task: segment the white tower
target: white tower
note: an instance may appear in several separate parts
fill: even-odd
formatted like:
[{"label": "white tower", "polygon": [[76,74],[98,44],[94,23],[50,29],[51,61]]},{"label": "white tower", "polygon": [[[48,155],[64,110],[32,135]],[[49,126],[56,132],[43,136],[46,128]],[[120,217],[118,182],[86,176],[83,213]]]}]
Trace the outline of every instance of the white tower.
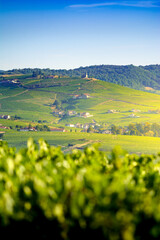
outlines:
[{"label": "white tower", "polygon": [[88,78],[88,75],[86,71],[86,75],[85,78]]}]

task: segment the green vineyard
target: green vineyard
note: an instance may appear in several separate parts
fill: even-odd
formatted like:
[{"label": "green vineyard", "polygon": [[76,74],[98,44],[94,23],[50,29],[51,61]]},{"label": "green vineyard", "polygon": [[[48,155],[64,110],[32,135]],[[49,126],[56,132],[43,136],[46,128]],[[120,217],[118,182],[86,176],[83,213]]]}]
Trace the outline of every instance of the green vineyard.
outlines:
[{"label": "green vineyard", "polygon": [[120,148],[115,148],[107,155],[99,150],[96,145],[84,149],[84,151],[74,150],[70,153],[64,154],[58,146],[58,148],[48,145],[44,140],[40,140],[37,146],[31,138],[26,148],[21,149],[17,153],[14,148],[9,148],[6,143],[0,141],[0,233],[3,238],[25,239],[31,237],[37,239],[68,239],[66,240],[85,239],[130,240],[143,240],[160,239],[160,155],[130,155]]}]

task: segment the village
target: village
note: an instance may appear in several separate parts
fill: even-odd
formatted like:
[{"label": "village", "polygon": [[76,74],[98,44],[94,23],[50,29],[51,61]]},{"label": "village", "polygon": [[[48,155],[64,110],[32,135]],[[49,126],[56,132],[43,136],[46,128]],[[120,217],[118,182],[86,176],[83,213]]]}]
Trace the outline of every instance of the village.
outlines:
[{"label": "village", "polygon": [[[18,125],[18,121],[17,123],[14,127],[12,126],[4,126],[5,124],[4,125],[0,124],[0,130],[3,130],[3,132],[0,132],[0,137],[2,138],[4,136],[5,132],[4,130],[16,130],[20,132],[35,132],[39,131],[60,132],[85,132],[89,133],[112,134],[119,134],[123,135],[134,134],[132,135],[137,134],[135,130],[130,128],[132,127],[130,126],[123,127],[119,126],[116,126],[112,124],[103,123],[101,124],[94,119],[93,118],[94,115],[88,112],[78,112],[74,110],[67,110],[63,109],[62,104],[59,108],[55,105],[53,108],[52,113],[57,119],[59,119],[57,123],[55,125],[49,126],[43,123],[46,121],[38,121],[38,124],[32,123],[34,124],[30,123],[26,126],[24,126]],[[0,114],[0,119],[11,121],[16,121],[21,119],[22,118],[16,115],[14,116],[3,114],[1,116]],[[131,114],[125,116],[127,117],[125,118],[139,118],[140,116],[136,114],[141,113],[141,110],[137,109],[132,109],[127,111]],[[92,98],[91,94],[86,93],[82,93],[84,94],[77,94],[72,96],[73,101],[74,100],[79,99],[85,99]],[[72,123],[75,122],[74,118],[82,118],[86,119],[92,117],[91,121],[84,123],[86,122],[81,123],[77,121],[76,123]],[[116,114],[120,113],[120,110],[114,109],[108,109],[106,113],[107,114]],[[153,110],[152,108],[145,113],[152,114],[160,114],[160,110],[158,109]],[[67,123],[60,124],[62,120],[67,120]]]}]

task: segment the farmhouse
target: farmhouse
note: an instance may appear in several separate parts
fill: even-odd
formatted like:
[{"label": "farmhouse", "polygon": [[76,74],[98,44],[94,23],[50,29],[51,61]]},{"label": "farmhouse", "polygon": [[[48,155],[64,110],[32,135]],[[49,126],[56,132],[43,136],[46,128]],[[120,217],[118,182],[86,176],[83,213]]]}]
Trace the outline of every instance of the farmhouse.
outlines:
[{"label": "farmhouse", "polygon": [[50,128],[50,131],[53,132],[65,132],[67,131],[63,128]]},{"label": "farmhouse", "polygon": [[90,94],[86,93],[78,95],[74,95],[73,98],[74,99],[86,99],[91,98]]}]

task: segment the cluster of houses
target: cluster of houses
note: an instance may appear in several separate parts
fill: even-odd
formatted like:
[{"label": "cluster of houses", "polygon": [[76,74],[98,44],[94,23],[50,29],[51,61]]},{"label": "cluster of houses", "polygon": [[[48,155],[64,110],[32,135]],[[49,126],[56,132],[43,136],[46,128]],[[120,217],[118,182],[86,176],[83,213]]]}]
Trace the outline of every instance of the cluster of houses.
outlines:
[{"label": "cluster of houses", "polygon": [[91,114],[87,112],[82,112],[84,113],[79,113],[75,116],[80,117],[86,118],[94,116],[92,115]]},{"label": "cluster of houses", "polygon": [[[137,109],[133,109],[129,111],[133,113],[131,114],[127,117],[133,118],[137,118],[141,117],[134,114],[137,113],[141,112],[141,110]],[[119,111],[114,109],[110,109],[110,111],[109,109],[107,113],[118,113]]]},{"label": "cluster of houses", "polygon": [[27,132],[30,131],[37,131],[36,128],[32,127],[24,127],[23,129],[22,127],[19,131]]},{"label": "cluster of houses", "polygon": [[[113,109],[109,109],[107,113],[119,113],[121,111]],[[130,111],[130,112],[137,113],[141,112],[141,110],[137,109],[133,109],[131,110]],[[154,109],[154,111],[155,111],[155,110]],[[159,110],[159,112],[160,112],[160,111]]]},{"label": "cluster of houses", "polygon": [[0,119],[7,119],[7,120],[11,119],[11,116],[9,115],[0,115]]},{"label": "cluster of houses", "polygon": [[78,123],[74,124],[67,124],[64,126],[76,128],[81,128],[85,130],[86,130],[90,127],[95,128],[97,125],[99,128],[100,125],[96,123],[85,123],[83,124]]},{"label": "cluster of houses", "polygon": [[86,118],[91,117],[94,116],[87,112],[79,113],[75,112],[77,111],[73,111],[71,110],[67,111],[67,113],[64,111],[60,110],[57,110],[53,111],[53,114],[58,115],[56,116],[62,117],[66,115],[67,116],[73,116]]},{"label": "cluster of houses", "polygon": [[64,115],[69,116],[76,116],[77,114],[77,112],[75,111],[70,110],[66,112],[62,110],[55,110],[54,109],[53,114],[58,116],[61,117],[66,116]]},{"label": "cluster of houses", "polygon": [[[19,131],[24,132],[33,131],[31,132],[36,131],[38,130],[34,127],[26,127],[19,129]],[[51,130],[49,131],[54,132],[66,132],[65,128],[57,128],[53,127],[49,129]]]},{"label": "cluster of houses", "polygon": [[128,116],[128,117],[133,118],[138,118],[141,117],[134,114],[134,113],[138,113],[142,111],[138,109],[131,109],[133,110],[129,111],[133,113]]}]

